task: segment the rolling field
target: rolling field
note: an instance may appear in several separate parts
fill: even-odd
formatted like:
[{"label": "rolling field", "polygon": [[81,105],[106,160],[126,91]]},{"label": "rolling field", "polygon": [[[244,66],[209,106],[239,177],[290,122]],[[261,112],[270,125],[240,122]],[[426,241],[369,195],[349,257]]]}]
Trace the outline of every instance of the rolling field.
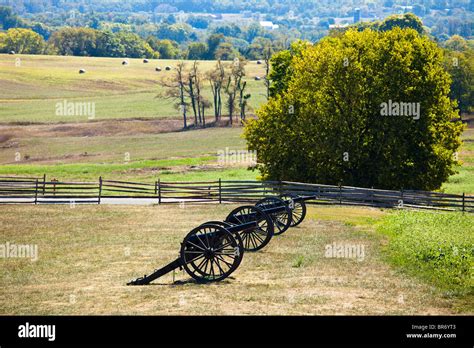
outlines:
[{"label": "rolling field", "polygon": [[[164,70],[165,66],[176,67],[177,60],[151,60],[145,65],[141,59],[129,59],[129,65],[123,66],[120,58],[65,57],[59,56],[11,55],[0,54],[0,122],[50,123],[87,122],[87,116],[56,116],[56,104],[65,100],[79,102],[94,102],[96,110],[95,120],[126,118],[176,118],[179,114],[170,101],[156,96],[163,90],[159,81],[174,74]],[[264,66],[249,61],[246,68],[247,73],[248,91],[252,96],[249,102],[250,107],[257,108],[265,99],[264,81],[255,81],[254,76],[264,77]],[[214,67],[215,61],[201,61],[200,69],[205,73]],[[205,80],[206,95],[211,98],[209,83]],[[211,118],[213,112],[210,108],[206,114]],[[86,74],[79,74],[79,69],[86,69]],[[154,70],[159,66],[163,68],[162,73]],[[20,59],[20,65],[16,64],[16,59]],[[188,68],[192,62],[188,62]]]},{"label": "rolling field", "polygon": [[[2,207],[0,226],[6,240],[18,244],[34,244],[38,246],[38,260],[22,259],[1,259],[0,282],[2,289],[0,299],[0,314],[82,314],[196,315],[249,314],[306,315],[452,314],[474,310],[467,304],[446,295],[416,278],[397,271],[386,263],[383,249],[388,241],[387,237],[376,232],[374,227],[387,213],[376,209],[311,207],[307,218],[302,225],[274,238],[266,248],[256,253],[246,253],[240,268],[223,282],[207,285],[197,285],[184,273],[169,274],[156,281],[154,285],[139,287],[125,286],[127,282],[166,264],[177,257],[179,245],[187,231],[203,222],[224,217],[234,206],[201,206],[172,206],[144,207],[80,206],[73,209],[66,206],[44,206]],[[336,243],[363,246],[364,253],[356,258],[334,258],[326,254],[327,247]]]},{"label": "rolling field", "polygon": [[[63,180],[96,180],[101,175],[108,178],[154,181],[158,177],[165,180],[255,179],[259,174],[247,170],[245,165],[223,167],[217,163],[216,151],[245,149],[245,142],[240,136],[242,132],[241,127],[229,128],[218,127],[204,130],[181,132],[182,122],[170,101],[157,97],[161,89],[159,81],[173,73],[165,71],[156,72],[155,67],[175,66],[178,61],[152,60],[146,65],[139,59],[130,59],[127,66],[121,65],[122,59],[104,58],[17,55],[0,55],[0,175],[16,175],[41,176],[46,173],[48,177]],[[444,192],[474,194],[474,130],[472,126],[463,135],[464,143],[458,156],[464,163],[442,188]],[[249,91],[252,95],[250,104],[255,110],[265,99],[263,81],[255,81],[254,76],[264,76],[264,66],[249,61],[246,68]],[[94,102],[96,106],[96,117],[92,121],[85,116],[56,116],[56,103],[64,101]],[[215,62],[204,61],[199,64],[204,72],[214,67]],[[208,110],[208,122],[212,120],[212,110]],[[77,74],[80,68],[86,69],[86,74]],[[19,57],[20,64],[15,63]]]},{"label": "rolling field", "polygon": [[[245,149],[245,141],[240,136],[241,128],[217,128],[191,131],[154,134],[140,134],[139,132],[127,135],[117,134],[105,136],[79,136],[60,134],[44,137],[21,134],[21,130],[16,133],[12,132],[12,139],[7,142],[15,145],[0,148],[0,176],[14,173],[18,175],[41,176],[46,173],[48,177],[63,180],[85,180],[97,181],[98,177],[153,181],[159,176],[163,181],[182,180],[215,180],[219,178],[226,179],[255,179],[258,173],[248,171],[245,165],[226,166],[218,163],[217,151],[224,151],[227,147],[233,150]],[[16,161],[16,154],[21,155],[21,161]],[[130,125],[126,128],[131,132]]]},{"label": "rolling field", "polygon": [[[0,314],[328,314],[442,314],[473,313],[471,292],[459,288],[459,284],[466,285],[466,259],[459,262],[456,254],[438,264],[433,253],[438,245],[448,248],[472,244],[471,219],[461,214],[448,221],[412,212],[405,215],[369,208],[311,207],[306,222],[276,238],[262,252],[245,255],[242,265],[231,278],[221,283],[203,286],[190,282],[187,274],[177,272],[175,284],[171,274],[159,280],[156,285],[138,288],[126,287],[125,283],[173,260],[177,255],[179,244],[190,229],[205,221],[222,220],[234,205],[173,206],[93,206],[0,206],[2,242],[38,245],[39,259],[35,262],[25,259],[0,259]],[[170,72],[155,72],[155,66],[175,65],[176,61],[151,60],[148,64],[132,59],[129,66],[121,66],[121,59],[97,58],[0,55],[0,175],[20,175],[96,182],[98,178],[153,182],[159,178],[163,181],[238,180],[257,179],[258,172],[249,171],[246,164],[225,165],[218,162],[218,151],[246,149],[241,126],[182,131],[182,122],[170,102],[156,97],[160,91],[159,79]],[[464,143],[459,155],[464,164],[442,189],[454,193],[474,193],[474,130],[470,127],[463,136]],[[92,121],[84,117],[56,116],[55,104],[64,100],[96,103],[96,116]],[[253,76],[264,76],[263,67],[251,61],[247,69],[253,108],[265,100],[263,81],[254,81]],[[325,257],[325,248],[335,242],[365,247],[363,259]],[[453,291],[449,283],[451,273],[463,279]],[[426,266],[421,277],[416,274],[419,263]],[[215,62],[201,62],[202,69],[210,69]],[[423,261],[423,256],[434,260],[434,266]],[[409,233],[414,223],[421,233]],[[21,58],[21,66],[15,67],[15,58]],[[78,75],[80,68],[87,69],[87,74]],[[433,276],[444,283],[433,282]]]},{"label": "rolling field", "polygon": [[[222,167],[217,162],[217,152],[227,149],[240,150],[245,148],[245,141],[240,137],[241,128],[217,128],[194,131],[182,132],[182,121],[170,100],[157,97],[161,90],[160,80],[173,74],[166,71],[156,72],[155,67],[175,66],[178,61],[152,60],[146,65],[139,59],[129,59],[129,65],[123,67],[121,59],[106,58],[12,55],[0,55],[0,175],[12,175],[42,176],[45,172],[49,177],[61,180],[97,180],[98,176],[121,179],[146,180],[160,176],[164,180],[214,180],[220,177],[224,179],[255,179],[257,174],[246,170],[245,166]],[[64,101],[95,102],[95,117],[92,121],[86,116],[56,116],[56,104]],[[263,76],[264,68],[254,62],[249,62],[246,69],[248,74],[248,91],[253,95],[249,105],[254,108],[265,100],[263,82],[254,80],[254,76]],[[204,73],[215,66],[215,62],[203,61],[200,65]],[[212,110],[207,110],[208,122],[213,121]],[[86,74],[77,74],[80,68],[87,70]],[[206,93],[210,96],[210,91],[205,81]],[[20,66],[14,63],[20,58]]]}]

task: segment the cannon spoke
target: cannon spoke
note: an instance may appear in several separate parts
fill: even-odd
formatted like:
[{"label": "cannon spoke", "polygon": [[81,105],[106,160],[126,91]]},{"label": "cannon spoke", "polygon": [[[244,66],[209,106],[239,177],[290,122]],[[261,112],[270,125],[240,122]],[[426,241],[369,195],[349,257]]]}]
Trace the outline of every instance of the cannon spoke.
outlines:
[{"label": "cannon spoke", "polygon": [[190,241],[187,242],[192,245],[202,251],[205,251],[205,248],[203,248],[197,245]]},{"label": "cannon spoke", "polygon": [[224,263],[230,268],[232,267],[232,264],[224,260],[220,255],[216,255],[216,258],[220,260]]},{"label": "cannon spoke", "polygon": [[214,260],[214,262],[217,267],[218,273],[219,271],[218,276],[220,276],[225,273],[225,272],[222,266],[221,267],[221,262],[217,257],[217,255]]}]

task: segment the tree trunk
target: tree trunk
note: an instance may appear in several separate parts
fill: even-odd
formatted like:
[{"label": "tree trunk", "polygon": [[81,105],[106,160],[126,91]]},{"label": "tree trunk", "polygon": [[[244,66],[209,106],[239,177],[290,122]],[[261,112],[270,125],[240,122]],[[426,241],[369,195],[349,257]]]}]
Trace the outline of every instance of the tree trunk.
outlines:
[{"label": "tree trunk", "polygon": [[184,87],[182,83],[180,83],[180,98],[182,111],[183,115],[184,129],[188,128],[187,127],[187,126],[186,107],[184,97]]},{"label": "tree trunk", "polygon": [[205,114],[205,105],[206,104],[202,103],[202,115],[203,125],[204,129],[206,127]]},{"label": "tree trunk", "polygon": [[219,88],[218,91],[218,119],[220,120],[222,116],[222,103],[221,92],[221,88]]},{"label": "tree trunk", "polygon": [[193,110],[194,114],[195,121],[194,126],[196,127],[198,124],[198,120],[196,106],[195,97],[194,93],[193,82],[192,77],[189,77],[189,92],[191,100]]}]

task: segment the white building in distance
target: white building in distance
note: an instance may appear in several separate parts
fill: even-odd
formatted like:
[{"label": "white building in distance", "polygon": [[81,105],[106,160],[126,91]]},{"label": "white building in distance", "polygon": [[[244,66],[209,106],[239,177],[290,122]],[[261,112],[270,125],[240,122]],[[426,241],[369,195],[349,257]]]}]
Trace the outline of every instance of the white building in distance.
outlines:
[{"label": "white building in distance", "polygon": [[261,27],[272,30],[280,28],[279,27],[279,25],[275,24],[272,23],[274,22],[268,21],[260,21],[260,23]]}]

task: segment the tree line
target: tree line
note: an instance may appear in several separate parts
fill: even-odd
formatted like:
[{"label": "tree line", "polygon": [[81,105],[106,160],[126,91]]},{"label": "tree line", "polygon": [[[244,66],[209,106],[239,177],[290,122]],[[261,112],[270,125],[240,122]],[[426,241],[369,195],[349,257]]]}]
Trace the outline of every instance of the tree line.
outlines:
[{"label": "tree line", "polygon": [[82,27],[67,27],[54,32],[47,41],[39,34],[30,28],[11,28],[4,32],[0,32],[0,53],[7,53],[12,51],[19,54],[39,54],[106,57],[153,58],[172,59],[207,60],[232,60],[236,58],[259,59],[264,57],[269,48],[274,52],[284,48],[283,44],[273,45],[271,41],[265,40],[258,40],[242,54],[223,34],[211,34],[205,42],[193,42],[186,48],[182,50],[177,42],[169,39],[160,39],[151,35],[144,39],[135,33],[126,31],[115,32]]},{"label": "tree line", "polygon": [[[260,27],[257,22],[241,28],[235,25],[225,24],[208,31],[206,36],[197,36],[189,24],[183,23],[176,23],[176,19],[171,15],[164,23],[157,25],[132,26],[116,23],[102,22],[94,16],[83,26],[73,25],[54,28],[46,26],[42,23],[25,20],[14,14],[10,7],[0,6],[0,36],[0,52],[7,52],[14,51],[18,53],[39,54],[51,54],[104,57],[155,58],[170,59],[209,60],[231,60],[235,58],[256,59],[261,59],[269,46],[275,50],[284,49],[285,39]],[[197,26],[198,18],[189,17],[188,21]]]}]

